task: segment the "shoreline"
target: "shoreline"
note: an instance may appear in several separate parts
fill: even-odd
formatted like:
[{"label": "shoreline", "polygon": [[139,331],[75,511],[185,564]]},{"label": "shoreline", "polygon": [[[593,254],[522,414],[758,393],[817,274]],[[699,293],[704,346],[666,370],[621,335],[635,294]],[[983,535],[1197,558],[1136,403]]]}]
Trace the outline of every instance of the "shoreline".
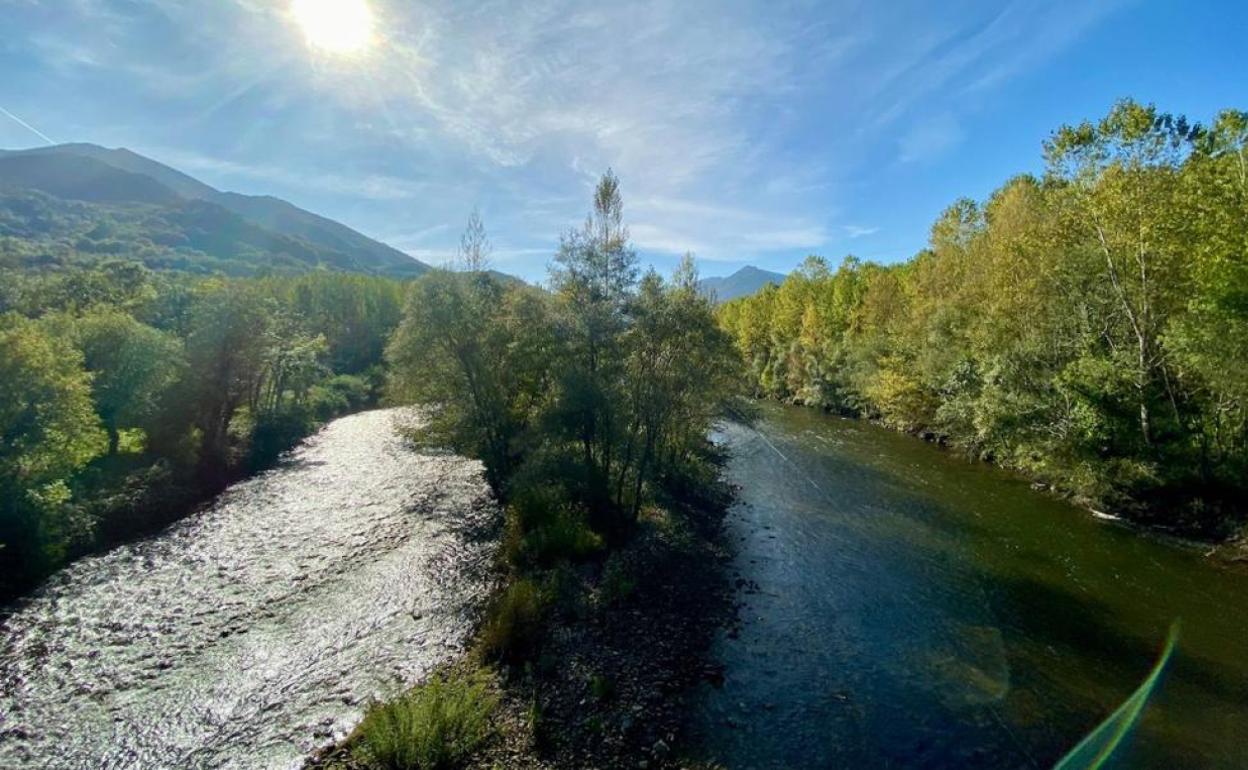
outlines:
[{"label": "shoreline", "polygon": [[[129,527],[121,527],[116,522],[101,520],[99,531],[104,532],[94,542],[74,551],[73,555],[47,574],[16,585],[16,590],[0,595],[0,618],[13,614],[40,591],[45,584],[63,570],[86,558],[107,553],[116,548],[157,536],[170,527],[203,511],[232,486],[256,477],[280,465],[285,456],[338,419],[387,407],[377,403],[371,403],[333,416],[319,423],[285,447],[268,462],[252,467],[238,467],[213,481],[207,481],[197,475],[195,469],[175,469],[167,485],[147,489],[147,495],[128,508],[131,516],[125,518],[137,522]],[[159,461],[143,467],[148,470],[159,466]]]},{"label": "shoreline", "polygon": [[[1185,546],[1207,550],[1207,556],[1216,557],[1228,566],[1238,561],[1248,562],[1248,532],[1244,531],[1245,522],[1234,523],[1229,530],[1220,534],[1197,528],[1188,528],[1158,524],[1124,510],[1101,510],[1096,503],[1081,498],[1057,485],[1034,476],[1021,469],[998,463],[990,459],[974,457],[952,445],[948,441],[929,430],[907,430],[890,426],[878,419],[845,409],[806,404],[799,401],[755,396],[754,401],[802,408],[845,419],[864,422],[882,429],[914,438],[957,456],[960,460],[972,464],[982,464],[1013,474],[1020,480],[1027,483],[1035,490],[1079,508],[1091,517],[1106,523],[1130,529],[1138,534],[1174,541]],[[1240,553],[1238,558],[1223,553],[1236,548]]]},{"label": "shoreline", "polygon": [[[715,632],[733,618],[733,590],[729,580],[730,551],[723,522],[736,494],[721,477],[708,489],[682,500],[669,499],[645,511],[630,541],[608,555],[580,565],[565,564],[550,569],[548,579],[558,597],[540,627],[534,659],[511,665],[482,663],[473,648],[430,676],[456,676],[484,671],[492,693],[497,699],[492,738],[465,766],[472,768],[659,768],[699,766],[687,756],[693,749],[686,734],[689,700],[700,682],[716,682],[722,674],[709,656]],[[352,770],[366,766],[353,756],[355,733],[307,759],[304,770]],[[479,643],[484,624],[481,620],[472,637]],[[501,581],[497,593],[501,595],[512,581]]]}]

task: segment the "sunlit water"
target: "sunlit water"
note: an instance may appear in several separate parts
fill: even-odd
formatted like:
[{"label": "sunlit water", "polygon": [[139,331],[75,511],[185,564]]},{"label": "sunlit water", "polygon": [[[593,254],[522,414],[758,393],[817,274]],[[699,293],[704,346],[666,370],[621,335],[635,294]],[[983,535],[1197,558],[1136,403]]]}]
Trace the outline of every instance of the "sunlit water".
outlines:
[{"label": "sunlit water", "polygon": [[745,581],[740,634],[721,633],[714,652],[726,666],[723,689],[704,687],[694,721],[704,752],[729,768],[1048,768],[1144,680],[1174,618],[1183,622],[1178,654],[1137,730],[1109,768],[1243,768],[1248,760],[1248,576],[1211,565],[1200,549],[1146,537],[1045,496],[1007,474],[966,462],[910,437],[810,410],[768,406],[757,429],[728,424],[719,437],[733,450],[727,474],[741,487],[741,500],[729,516],[729,530],[739,546],[734,568]]},{"label": "sunlit water", "polygon": [[355,724],[368,700],[414,682],[464,643],[472,615],[491,584],[489,543],[481,536],[495,516],[477,464],[456,457],[421,455],[405,447],[392,427],[406,412],[374,411],[336,420],[299,448],[275,469],[232,487],[206,509],[150,539],[81,561],[58,574],[0,626],[0,768],[289,768]]}]

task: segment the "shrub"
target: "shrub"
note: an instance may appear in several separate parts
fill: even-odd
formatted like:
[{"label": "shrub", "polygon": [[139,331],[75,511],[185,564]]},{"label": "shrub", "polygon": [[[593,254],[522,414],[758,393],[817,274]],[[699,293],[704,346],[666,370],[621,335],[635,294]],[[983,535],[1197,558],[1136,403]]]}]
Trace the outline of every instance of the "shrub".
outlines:
[{"label": "shrub", "polygon": [[436,677],[394,701],[375,705],[369,709],[358,730],[357,756],[369,767],[384,770],[439,770],[460,767],[492,734],[491,717],[498,703],[484,674],[477,672],[455,677]]},{"label": "shrub", "polygon": [[514,495],[509,511],[508,531],[505,549],[509,561],[515,566],[550,567],[562,561],[582,561],[601,550],[603,539],[590,528],[583,508],[572,504],[555,490],[544,488],[524,491]]},{"label": "shrub", "polygon": [[324,421],[345,413],[362,408],[373,400],[373,386],[365,376],[340,374],[329,378],[311,388],[308,395],[309,408],[318,419]]},{"label": "shrub", "polygon": [[610,700],[615,696],[616,690],[614,681],[602,674],[595,674],[590,677],[589,685],[591,693],[595,700],[602,702]]},{"label": "shrub", "polygon": [[297,405],[287,405],[277,411],[264,413],[256,417],[251,433],[248,466],[252,469],[263,469],[276,461],[281,454],[295,445],[315,428],[316,422],[304,407]]},{"label": "shrub", "polygon": [[540,640],[541,624],[545,609],[545,602],[537,585],[532,580],[522,579],[511,584],[498,598],[490,609],[480,634],[479,645],[480,652],[487,658],[509,663],[517,663],[530,659],[537,649]]}]

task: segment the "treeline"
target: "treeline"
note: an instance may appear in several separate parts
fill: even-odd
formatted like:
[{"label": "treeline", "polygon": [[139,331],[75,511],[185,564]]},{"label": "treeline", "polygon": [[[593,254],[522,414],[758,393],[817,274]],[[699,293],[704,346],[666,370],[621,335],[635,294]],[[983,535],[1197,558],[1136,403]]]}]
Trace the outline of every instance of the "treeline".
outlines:
[{"label": "treeline", "polygon": [[745,357],[757,394],[867,416],[902,430],[920,433],[1029,474],[1096,506],[1112,506],[1164,525],[1221,531],[1242,511],[1248,485],[1248,113],[1225,110],[1207,128],[1126,100],[1099,122],[1061,127],[1045,142],[1046,174],[1013,178],[982,203],[961,199],[932,226],[930,247],[902,265],[883,266],[848,258],[835,270],[813,257],[781,285],[721,306],[719,318]]},{"label": "treeline", "polygon": [[242,280],[198,279],[176,274],[152,273],[133,261],[111,261],[93,269],[54,273],[11,273],[0,296],[0,598],[8,598],[74,556],[170,521],[231,479],[265,465],[324,420],[373,401],[381,384],[384,345],[401,317],[403,285],[392,280],[337,274]]}]

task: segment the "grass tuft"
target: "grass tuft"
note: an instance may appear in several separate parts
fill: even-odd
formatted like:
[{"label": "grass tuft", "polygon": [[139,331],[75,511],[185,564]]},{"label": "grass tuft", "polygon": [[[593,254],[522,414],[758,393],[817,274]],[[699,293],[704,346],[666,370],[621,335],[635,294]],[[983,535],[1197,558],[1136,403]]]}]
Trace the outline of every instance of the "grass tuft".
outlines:
[{"label": "grass tuft", "polygon": [[491,718],[497,705],[497,697],[491,692],[486,674],[478,672],[454,677],[437,676],[394,701],[375,705],[369,709],[358,730],[357,758],[368,767],[377,770],[449,770],[460,767],[477,751],[493,732]]}]

